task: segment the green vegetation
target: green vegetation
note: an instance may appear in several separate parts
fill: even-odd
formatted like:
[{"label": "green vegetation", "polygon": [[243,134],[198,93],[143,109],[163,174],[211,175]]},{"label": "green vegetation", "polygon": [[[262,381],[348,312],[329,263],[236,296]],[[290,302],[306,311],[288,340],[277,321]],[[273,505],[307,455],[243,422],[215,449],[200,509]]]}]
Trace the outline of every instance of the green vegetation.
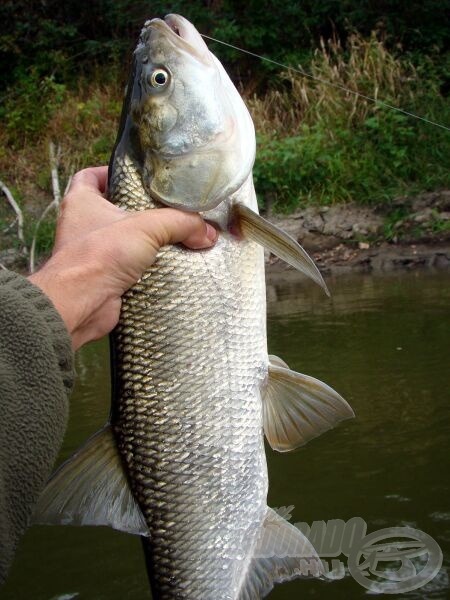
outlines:
[{"label": "green vegetation", "polygon": [[337,40],[321,45],[305,69],[314,79],[291,72],[282,75],[288,84],[288,91],[268,91],[264,96],[249,99],[259,137],[259,150],[255,167],[256,188],[262,202],[269,200],[277,210],[290,211],[298,204],[313,203],[327,204],[351,200],[361,203],[383,203],[398,195],[448,187],[450,183],[448,164],[450,156],[450,133],[357,95],[379,98],[385,103],[442,123],[450,124],[450,102],[439,94],[438,79],[426,61],[419,67],[395,57],[373,33],[368,40],[355,33],[349,37],[345,49]]},{"label": "green vegetation", "polygon": [[[345,41],[350,32],[358,31],[366,37],[377,28],[386,39],[389,48],[397,48],[419,56],[443,53],[448,47],[450,40],[450,30],[448,26],[449,0],[344,0],[300,0],[293,2],[282,0],[248,0],[244,3],[239,0],[172,0],[169,4],[161,0],[103,0],[95,2],[76,0],[33,2],[26,0],[4,0],[0,5],[0,67],[2,74],[2,86],[8,86],[28,76],[34,70],[39,77],[53,76],[59,84],[79,79],[80,74],[91,74],[100,64],[103,68],[103,77],[112,64],[122,64],[127,61],[137,35],[145,20],[154,16],[162,16],[169,11],[182,14],[195,23],[201,32],[289,64],[301,62],[310,51],[319,45],[320,38],[329,39],[335,35]],[[230,49],[220,48],[221,57],[245,86],[255,89],[256,84],[267,81],[267,75],[274,73],[274,68],[265,66]]]},{"label": "green vegetation", "polygon": [[[389,203],[396,196],[449,187],[450,133],[364,99],[355,94],[372,97],[444,124],[450,125],[449,81],[450,62],[448,48],[450,37],[446,16],[450,11],[450,1],[424,0],[420,3],[387,0],[381,4],[375,0],[337,2],[333,0],[292,2],[251,0],[244,5],[234,0],[175,2],[169,8],[190,18],[202,32],[302,69],[311,77],[278,68],[212,42],[211,49],[223,60],[243,93],[253,115],[258,136],[258,154],[254,172],[259,201],[285,213],[307,203],[327,204],[351,200],[369,204]],[[51,139],[62,148],[59,169],[62,189],[73,171],[89,164],[107,163],[114,142],[129,61],[140,28],[147,17],[166,13],[165,3],[157,1],[150,6],[141,0],[102,0],[101,4],[77,1],[34,3],[19,0],[1,3],[0,22],[8,26],[0,32],[0,65],[4,76],[0,88],[0,177],[26,199],[24,209],[37,217],[50,199],[51,187],[47,145]],[[51,242],[51,220],[43,226],[37,243],[42,250]],[[393,224],[386,224],[386,237],[394,237]],[[448,224],[436,222],[437,231]]]},{"label": "green vegetation", "polygon": [[431,239],[435,241],[442,239],[447,239],[450,232],[450,221],[447,216],[447,212],[444,212],[445,218],[441,217],[441,213],[435,208],[426,208],[425,212],[419,213],[412,211],[412,207],[407,205],[390,208],[384,218],[383,236],[385,240],[392,241],[406,241]]},{"label": "green vegetation", "polygon": [[34,223],[29,220],[25,231],[25,241],[28,248],[30,248],[35,234],[36,234],[36,240],[35,244],[36,248],[36,256],[49,255],[53,246],[55,234],[55,222],[54,211],[53,214],[48,215],[40,224],[37,231]]}]

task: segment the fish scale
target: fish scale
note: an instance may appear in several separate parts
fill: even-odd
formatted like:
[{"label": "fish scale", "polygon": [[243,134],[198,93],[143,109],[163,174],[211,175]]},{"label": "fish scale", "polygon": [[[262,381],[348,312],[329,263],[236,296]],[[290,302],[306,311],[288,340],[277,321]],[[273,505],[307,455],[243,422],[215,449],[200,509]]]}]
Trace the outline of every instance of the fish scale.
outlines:
[{"label": "fish scale", "polygon": [[[264,315],[264,282],[260,276],[263,248],[252,242],[241,242],[224,233],[214,249],[206,251],[193,251],[179,247],[163,248],[152,267],[124,297],[120,322],[113,335],[114,340],[116,405],[113,409],[113,427],[132,488],[149,527],[153,592],[161,599],[186,598],[236,598],[243,559],[256,538],[257,526],[266,509],[267,476],[262,446],[262,418],[259,388],[267,369]],[[142,210],[156,205],[135,181],[132,165],[116,165],[112,200],[127,210]]]}]

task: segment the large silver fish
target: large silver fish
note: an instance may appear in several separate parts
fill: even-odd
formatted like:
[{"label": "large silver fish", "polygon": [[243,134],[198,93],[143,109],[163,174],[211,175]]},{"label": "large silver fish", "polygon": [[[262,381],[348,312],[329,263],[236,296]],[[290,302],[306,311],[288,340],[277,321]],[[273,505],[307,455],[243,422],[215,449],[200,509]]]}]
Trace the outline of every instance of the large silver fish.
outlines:
[{"label": "large silver fish", "polygon": [[213,56],[195,28],[181,16],[172,15],[146,22],[134,55],[134,64],[110,171],[110,199],[127,210],[141,210],[165,205],[200,212],[221,230],[216,246],[210,250],[194,251],[178,245],[162,248],[154,264],[124,297],[120,321],[112,337],[113,392],[111,421],[53,476],[40,501],[36,516],[38,522],[105,525],[144,536],[153,596],[158,599],[213,600],[258,599],[267,594],[275,583],[306,573],[302,559],[317,559],[314,549],[301,533],[266,505],[268,482],[262,431],[273,448],[283,452],[294,448],[354,414],[349,406],[335,391],[317,380],[291,371],[282,360],[267,355],[263,245],[326,287],[311,259],[294,240],[259,217],[251,173],[256,150],[253,122],[241,98],[219,61]]}]

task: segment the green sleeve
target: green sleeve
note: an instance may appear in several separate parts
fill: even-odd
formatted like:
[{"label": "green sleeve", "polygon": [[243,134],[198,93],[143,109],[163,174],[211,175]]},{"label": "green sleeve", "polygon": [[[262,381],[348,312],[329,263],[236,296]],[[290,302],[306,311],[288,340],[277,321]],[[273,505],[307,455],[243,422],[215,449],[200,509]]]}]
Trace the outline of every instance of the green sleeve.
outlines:
[{"label": "green sleeve", "polygon": [[60,316],[47,297],[24,277],[8,271],[0,271],[0,584],[4,581],[19,540],[29,523],[35,503],[51,472],[63,439],[68,413],[68,398],[73,385],[73,354],[70,337]]}]

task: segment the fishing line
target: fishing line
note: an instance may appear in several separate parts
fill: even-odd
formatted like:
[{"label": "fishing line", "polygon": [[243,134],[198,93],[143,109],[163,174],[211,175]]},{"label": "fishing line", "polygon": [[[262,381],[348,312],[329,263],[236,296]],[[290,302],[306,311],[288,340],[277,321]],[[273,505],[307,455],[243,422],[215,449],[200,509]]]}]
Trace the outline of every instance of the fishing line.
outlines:
[{"label": "fishing line", "polygon": [[440,123],[431,120],[425,117],[412,113],[383,101],[350,89],[342,85],[321,79],[306,72],[301,69],[290,66],[260,55],[250,51],[212,37],[205,34],[201,34],[203,37],[254,57],[299,74],[313,80],[328,86],[336,88],[340,90],[369,101],[373,103],[408,116],[422,121],[428,124],[450,131],[450,127],[444,125]]},{"label": "fishing line", "polygon": [[[340,90],[392,110],[445,130],[450,132],[450,127],[421,116],[390,104],[384,101],[371,97],[345,87],[345,86],[322,79],[312,75],[298,68],[287,65],[245,49],[204,34],[200,34],[205,38],[261,60],[265,61],[285,69],[299,74],[310,79]],[[20,92],[13,89],[5,93],[0,99],[0,105],[5,100],[9,98],[19,96]],[[66,59],[66,62],[69,62],[89,51],[86,50]],[[91,53],[94,55],[103,51],[100,49]]]}]

